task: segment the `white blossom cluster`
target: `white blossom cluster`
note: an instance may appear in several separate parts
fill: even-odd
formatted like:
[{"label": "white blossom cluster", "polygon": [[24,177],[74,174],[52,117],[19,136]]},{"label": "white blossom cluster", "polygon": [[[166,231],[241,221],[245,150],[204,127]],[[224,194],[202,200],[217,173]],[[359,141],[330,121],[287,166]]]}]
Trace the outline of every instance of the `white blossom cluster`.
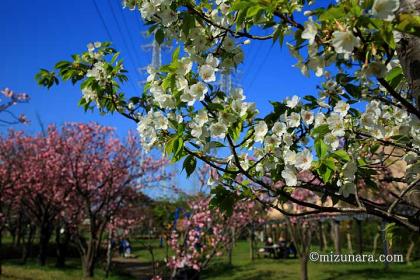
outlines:
[{"label": "white blossom cluster", "polygon": [[[328,154],[343,148],[342,140],[347,136],[354,139],[347,131],[361,130],[379,139],[386,139],[396,135],[408,135],[412,140],[416,149],[419,149],[419,122],[400,109],[386,105],[377,101],[371,101],[359,120],[355,120],[349,113],[350,105],[343,97],[344,90],[336,81],[328,80],[323,84],[319,96],[316,109],[310,109],[296,96],[284,100],[283,104],[287,109],[274,124],[256,118],[258,113],[254,103],[246,102],[242,89],[233,89],[227,97],[213,96],[209,102],[207,98],[211,95],[219,74],[236,66],[243,61],[243,51],[234,39],[228,36],[220,36],[234,21],[229,10],[230,1],[216,0],[214,9],[203,9],[204,16],[218,26],[203,26],[195,22],[188,35],[184,33],[178,14],[171,7],[172,1],[154,0],[142,1],[140,9],[143,18],[161,23],[164,28],[165,37],[182,41],[184,57],[177,60],[175,72],[165,75],[160,74],[158,69],[149,68],[147,81],[150,85],[149,92],[154,105],[160,110],[151,111],[145,116],[139,119],[138,130],[146,149],[159,143],[159,135],[169,135],[175,131],[174,123],[185,125],[186,138],[200,147],[203,152],[208,152],[211,142],[225,141],[227,135],[239,128],[247,127],[238,138],[248,137],[238,155],[241,169],[263,176],[271,170],[279,170],[287,186],[295,186],[299,184],[298,173],[312,169],[315,159],[312,153],[314,140],[310,132],[322,126],[328,130],[322,136],[322,141],[328,146]],[[318,76],[328,76],[325,68],[340,59],[351,60],[354,50],[361,45],[361,40],[352,28],[338,24],[328,41],[329,47],[325,49],[317,38],[321,34],[320,25],[310,16],[300,37],[308,42],[308,57],[305,61],[295,46],[288,44],[290,51],[298,60],[296,66],[306,75],[311,69]],[[357,169],[357,153],[352,153],[352,149],[357,149],[351,146],[347,147],[350,160],[342,166],[337,183],[343,197],[356,192],[355,184]],[[387,21],[393,20],[395,11],[399,8],[399,2],[390,0],[375,0],[369,15]],[[359,73],[360,77],[384,77],[388,70],[380,61],[370,63]],[[90,76],[100,78],[102,74],[99,64],[97,69],[92,69]],[[167,86],[168,75],[175,80],[175,89]],[[211,105],[221,105],[214,109],[210,109],[203,105],[205,99]],[[233,154],[227,160],[230,167],[235,168]],[[413,171],[420,167],[413,163]]]},{"label": "white blossom cluster", "polygon": [[167,118],[160,112],[149,111],[147,115],[140,117],[137,129],[141,138],[142,145],[145,150],[148,151],[156,145],[158,141],[158,136],[159,130],[167,130],[169,126],[169,122]]},{"label": "white blossom cluster", "polygon": [[363,131],[377,139],[389,139],[394,136],[401,135],[411,138],[414,146],[418,149],[420,148],[420,129],[419,131],[420,122],[415,116],[409,115],[406,111],[394,106],[387,105],[377,100],[372,100],[367,104],[365,112],[361,115],[360,124]]},{"label": "white blossom cluster", "polygon": [[341,177],[336,184],[340,187],[339,192],[339,193],[345,197],[349,197],[349,194],[355,194],[356,190],[355,180],[356,178],[355,174],[357,170],[357,165],[354,161],[350,161],[343,166],[341,173]]},{"label": "white blossom cluster", "polygon": [[[320,50],[320,46],[317,42],[317,36],[321,36],[320,33],[319,24],[313,20],[312,16],[309,16],[308,20],[304,24],[304,29],[301,34],[301,38],[308,41],[308,58],[306,62],[293,45],[288,44],[291,54],[299,61],[295,66],[299,68],[304,75],[309,75],[309,70],[313,70],[316,76],[321,76],[326,73],[325,68],[332,63],[339,57],[347,60],[351,59],[353,51],[361,45],[361,39],[356,35],[354,30],[351,27],[343,26],[337,22],[338,30],[334,31],[331,38],[330,43],[334,51],[325,48]],[[395,17],[395,13],[399,7],[399,0],[375,0],[370,11],[367,14],[385,21],[392,21]],[[386,66],[381,62],[376,61],[367,65],[366,74],[378,77],[383,77]],[[306,15],[312,15],[310,11],[306,11]]]}]

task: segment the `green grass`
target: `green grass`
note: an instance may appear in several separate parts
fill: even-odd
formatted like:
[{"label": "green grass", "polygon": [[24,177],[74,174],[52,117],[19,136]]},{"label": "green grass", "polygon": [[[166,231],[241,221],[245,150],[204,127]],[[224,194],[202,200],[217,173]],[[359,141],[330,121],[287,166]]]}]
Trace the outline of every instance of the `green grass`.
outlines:
[{"label": "green grass", "polygon": [[[24,265],[11,261],[6,261],[3,265],[3,273],[0,277],[1,280],[70,280],[74,280],[83,279],[82,271],[79,260],[69,260],[66,268],[61,268],[59,269],[54,266],[54,263],[48,264],[44,267],[39,266],[34,262],[30,262]],[[128,280],[133,278],[127,276],[114,274],[107,279],[112,280]],[[99,268],[95,270],[95,280],[104,279],[105,274],[102,269]]]},{"label": "green grass", "polygon": [[[210,265],[203,273],[201,279],[205,280],[209,279],[214,280],[252,280],[299,279],[300,266],[298,259],[279,260],[263,258],[258,258],[251,262],[249,256],[249,248],[247,242],[243,241],[237,243],[233,253],[233,266],[227,265],[227,260],[226,256],[214,259]],[[384,265],[379,263],[371,264],[367,263],[359,264],[315,263],[309,262],[309,278],[319,280],[336,280],[388,279],[415,280],[420,279],[420,261],[416,261],[412,265],[402,264],[391,264],[387,271],[384,270]],[[51,259],[51,264],[44,267],[40,267],[35,263],[30,263],[26,265],[19,265],[18,263],[9,261],[4,266],[4,274],[0,279],[12,280],[66,280],[83,279],[79,260],[75,259],[68,262],[68,267],[64,269],[58,269],[54,267],[54,259]],[[140,262],[145,263],[150,262],[151,258],[150,254],[143,246],[149,241],[133,241],[133,252],[137,257]],[[154,248],[156,260],[163,260],[165,256],[165,248],[159,248],[159,242],[155,240],[150,241]],[[122,275],[114,274],[108,279],[115,280],[124,280],[135,279]],[[96,275],[94,279],[104,279],[104,273],[102,269],[98,267],[96,271]]]},{"label": "green grass", "polygon": [[[228,266],[226,256],[214,259],[208,268],[203,272],[202,279],[221,280],[257,280],[292,279],[299,279],[300,264],[298,259],[291,259],[283,260],[263,258],[257,258],[253,261],[250,260],[248,243],[244,241],[240,241],[235,248],[233,254],[233,266]],[[369,279],[387,279],[416,280],[420,279],[420,261],[416,261],[412,265],[391,263],[387,272],[383,264],[379,263],[319,263],[309,262],[308,270],[310,279],[331,280],[352,279],[356,280]],[[138,243],[134,241],[133,251],[140,260],[150,262],[150,254]],[[149,242],[155,246],[154,252],[157,260],[163,260],[165,253],[164,249],[158,248],[159,241],[153,240]],[[315,247],[313,251],[318,251]]]},{"label": "green grass", "polygon": [[[212,263],[208,269],[204,272],[203,279],[222,280],[263,280],[286,279],[299,279],[300,264],[297,259],[280,260],[276,259],[258,258],[252,262],[249,256],[249,248],[247,242],[239,242],[235,248],[233,255],[233,262],[232,266],[227,265],[226,257],[220,258]],[[319,263],[309,262],[308,273],[310,279],[331,280],[346,280],[350,279],[354,280],[369,279],[394,279],[415,280],[420,279],[420,260],[409,266],[406,264],[390,264],[389,269],[385,272],[384,264],[378,263],[352,263],[339,264],[337,263]]]}]

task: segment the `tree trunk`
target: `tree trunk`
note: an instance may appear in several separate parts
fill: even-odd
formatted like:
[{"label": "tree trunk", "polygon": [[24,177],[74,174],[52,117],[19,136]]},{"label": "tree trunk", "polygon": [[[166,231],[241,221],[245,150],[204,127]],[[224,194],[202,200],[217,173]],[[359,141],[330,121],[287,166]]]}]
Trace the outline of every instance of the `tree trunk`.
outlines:
[{"label": "tree trunk", "polygon": [[36,230],[36,226],[32,225],[29,226],[29,231],[28,236],[26,242],[23,247],[22,254],[22,263],[26,263],[28,258],[32,255],[33,242],[35,235]]},{"label": "tree trunk", "polygon": [[[388,255],[389,253],[388,247],[388,243],[386,239],[385,231],[386,225],[386,221],[384,220],[382,220],[381,225],[381,234],[383,249],[383,255]],[[389,263],[385,260],[384,264],[385,270],[389,268]]]},{"label": "tree trunk", "polygon": [[410,264],[411,262],[411,257],[415,247],[415,241],[413,239],[413,234],[411,234],[410,237],[410,243],[408,248],[407,251],[405,259],[407,264]]},{"label": "tree trunk", "polygon": [[67,254],[68,247],[70,240],[70,234],[68,230],[66,228],[63,233],[59,232],[62,230],[58,227],[57,226],[56,233],[56,252],[57,256],[56,263],[56,267],[65,267],[65,263]]},{"label": "tree trunk", "polygon": [[346,236],[347,243],[348,249],[350,254],[353,254],[352,237],[352,224],[353,224],[351,220],[347,225]]},{"label": "tree trunk", "polygon": [[0,275],[2,275],[2,261],[3,257],[2,242],[2,231],[0,228]]},{"label": "tree trunk", "polygon": [[110,229],[108,236],[107,253],[106,268],[106,272],[105,277],[108,278],[110,273],[112,262],[112,246],[113,248],[112,239],[112,232]]},{"label": "tree trunk", "polygon": [[[414,35],[398,32],[398,37],[401,37],[399,42],[396,37],[397,45],[397,54],[405,76],[407,78],[412,98],[414,100],[417,110],[420,110],[420,42],[420,38]],[[400,0],[400,8],[397,14],[410,14],[416,16],[420,16],[420,0]],[[420,185],[411,190],[405,195],[405,199],[415,206],[420,208]]]},{"label": "tree trunk", "polygon": [[[411,90],[416,104],[418,109],[420,110],[420,42],[420,38],[414,35],[403,33],[405,34],[401,33],[401,38],[398,43],[397,50],[398,57],[400,61],[403,71],[409,83],[410,90]],[[419,16],[420,14],[420,1],[416,0],[400,0],[400,8],[398,14],[409,14]]]},{"label": "tree trunk", "polygon": [[39,263],[41,266],[45,266],[48,252],[48,246],[50,238],[51,238],[52,230],[51,226],[49,222],[42,222],[41,224],[39,242],[39,255],[38,260],[39,258]]},{"label": "tree trunk", "polygon": [[349,232],[346,233],[347,241],[348,249],[350,254],[353,254],[352,239],[351,233]]},{"label": "tree trunk", "polygon": [[308,255],[301,255],[299,259],[300,261],[300,279],[303,280],[308,280],[308,259],[309,261]]},{"label": "tree trunk", "polygon": [[233,249],[233,248],[235,244],[235,231],[233,227],[231,230],[231,243],[229,244],[228,255],[228,264],[231,265],[232,265]]},{"label": "tree trunk", "polygon": [[252,225],[250,229],[250,234],[249,238],[250,244],[250,259],[253,261],[255,257],[254,254],[255,251],[254,246],[255,234],[254,229],[254,225]]},{"label": "tree trunk", "polygon": [[148,240],[149,244],[147,246],[149,252],[151,256],[152,265],[153,269],[153,276],[154,276],[158,275],[156,273],[156,263],[153,247],[150,243],[150,239],[149,242]]},{"label": "tree trunk", "polygon": [[358,253],[361,254],[363,253],[363,240],[362,225],[362,221],[357,219],[356,219],[357,237],[358,249]]},{"label": "tree trunk", "polygon": [[88,247],[86,253],[82,258],[82,262],[84,277],[87,278],[93,278],[94,276],[94,270],[96,261],[97,249],[97,241],[93,239],[89,240]]},{"label": "tree trunk", "polygon": [[380,235],[381,234],[377,233],[374,238],[374,240],[372,254],[375,254],[377,249],[378,243],[379,237],[380,239]]},{"label": "tree trunk", "polygon": [[340,254],[341,252],[341,248],[340,231],[340,222],[334,220],[333,222],[332,233],[334,242],[335,252],[336,254]]},{"label": "tree trunk", "polygon": [[228,263],[231,267],[232,263],[232,244],[230,244],[228,250]]},{"label": "tree trunk", "polygon": [[321,253],[323,250],[324,252],[324,245],[325,247],[324,240],[324,235],[322,223],[321,221],[318,222],[319,230],[319,244]]}]

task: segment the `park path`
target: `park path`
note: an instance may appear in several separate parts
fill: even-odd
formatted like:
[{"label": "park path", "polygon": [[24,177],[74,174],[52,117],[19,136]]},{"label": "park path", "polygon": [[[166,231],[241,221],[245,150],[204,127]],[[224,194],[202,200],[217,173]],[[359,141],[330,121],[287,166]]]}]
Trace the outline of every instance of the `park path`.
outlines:
[{"label": "park path", "polygon": [[113,258],[112,262],[118,270],[135,278],[135,279],[142,280],[150,280],[153,275],[152,270],[152,264],[139,261],[137,258],[128,258],[116,257],[118,258]]}]

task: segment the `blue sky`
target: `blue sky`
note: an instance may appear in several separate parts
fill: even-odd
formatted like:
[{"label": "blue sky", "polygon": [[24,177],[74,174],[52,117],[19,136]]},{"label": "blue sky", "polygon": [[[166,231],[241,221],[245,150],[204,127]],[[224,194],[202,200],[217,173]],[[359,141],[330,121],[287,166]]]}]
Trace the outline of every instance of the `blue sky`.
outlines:
[{"label": "blue sky", "polygon": [[[51,69],[54,64],[60,60],[68,59],[71,54],[85,51],[87,43],[95,41],[112,41],[117,49],[121,51],[132,82],[126,84],[123,89],[130,93],[141,92],[140,80],[144,79],[144,75],[138,73],[137,69],[145,66],[151,61],[151,54],[143,51],[140,45],[150,43],[151,38],[144,38],[140,33],[146,29],[141,22],[138,12],[123,10],[119,0],[96,0],[100,13],[106,22],[104,26],[94,4],[94,0],[61,0],[57,1],[47,0],[2,0],[0,7],[0,30],[2,62],[0,69],[0,88],[8,87],[18,92],[27,92],[31,97],[30,103],[17,106],[14,110],[15,113],[25,113],[32,122],[29,126],[16,126],[33,134],[40,130],[37,114],[45,125],[52,123],[59,125],[68,121],[88,122],[93,121],[116,128],[118,135],[124,136],[128,130],[135,129],[135,123],[118,115],[101,116],[96,112],[85,113],[77,104],[80,97],[80,89],[69,84],[64,84],[49,91],[37,85],[34,76],[40,68]],[[270,109],[269,100],[282,100],[285,96],[315,94],[315,87],[319,80],[302,76],[298,69],[291,67],[296,61],[289,55],[286,47],[281,49],[278,44],[272,45],[271,41],[263,42],[254,41],[245,48],[245,63],[240,68],[236,79],[243,87],[249,101],[257,102],[257,106],[263,114]],[[188,184],[181,174],[177,183]],[[0,126],[0,132],[6,130]]]}]

